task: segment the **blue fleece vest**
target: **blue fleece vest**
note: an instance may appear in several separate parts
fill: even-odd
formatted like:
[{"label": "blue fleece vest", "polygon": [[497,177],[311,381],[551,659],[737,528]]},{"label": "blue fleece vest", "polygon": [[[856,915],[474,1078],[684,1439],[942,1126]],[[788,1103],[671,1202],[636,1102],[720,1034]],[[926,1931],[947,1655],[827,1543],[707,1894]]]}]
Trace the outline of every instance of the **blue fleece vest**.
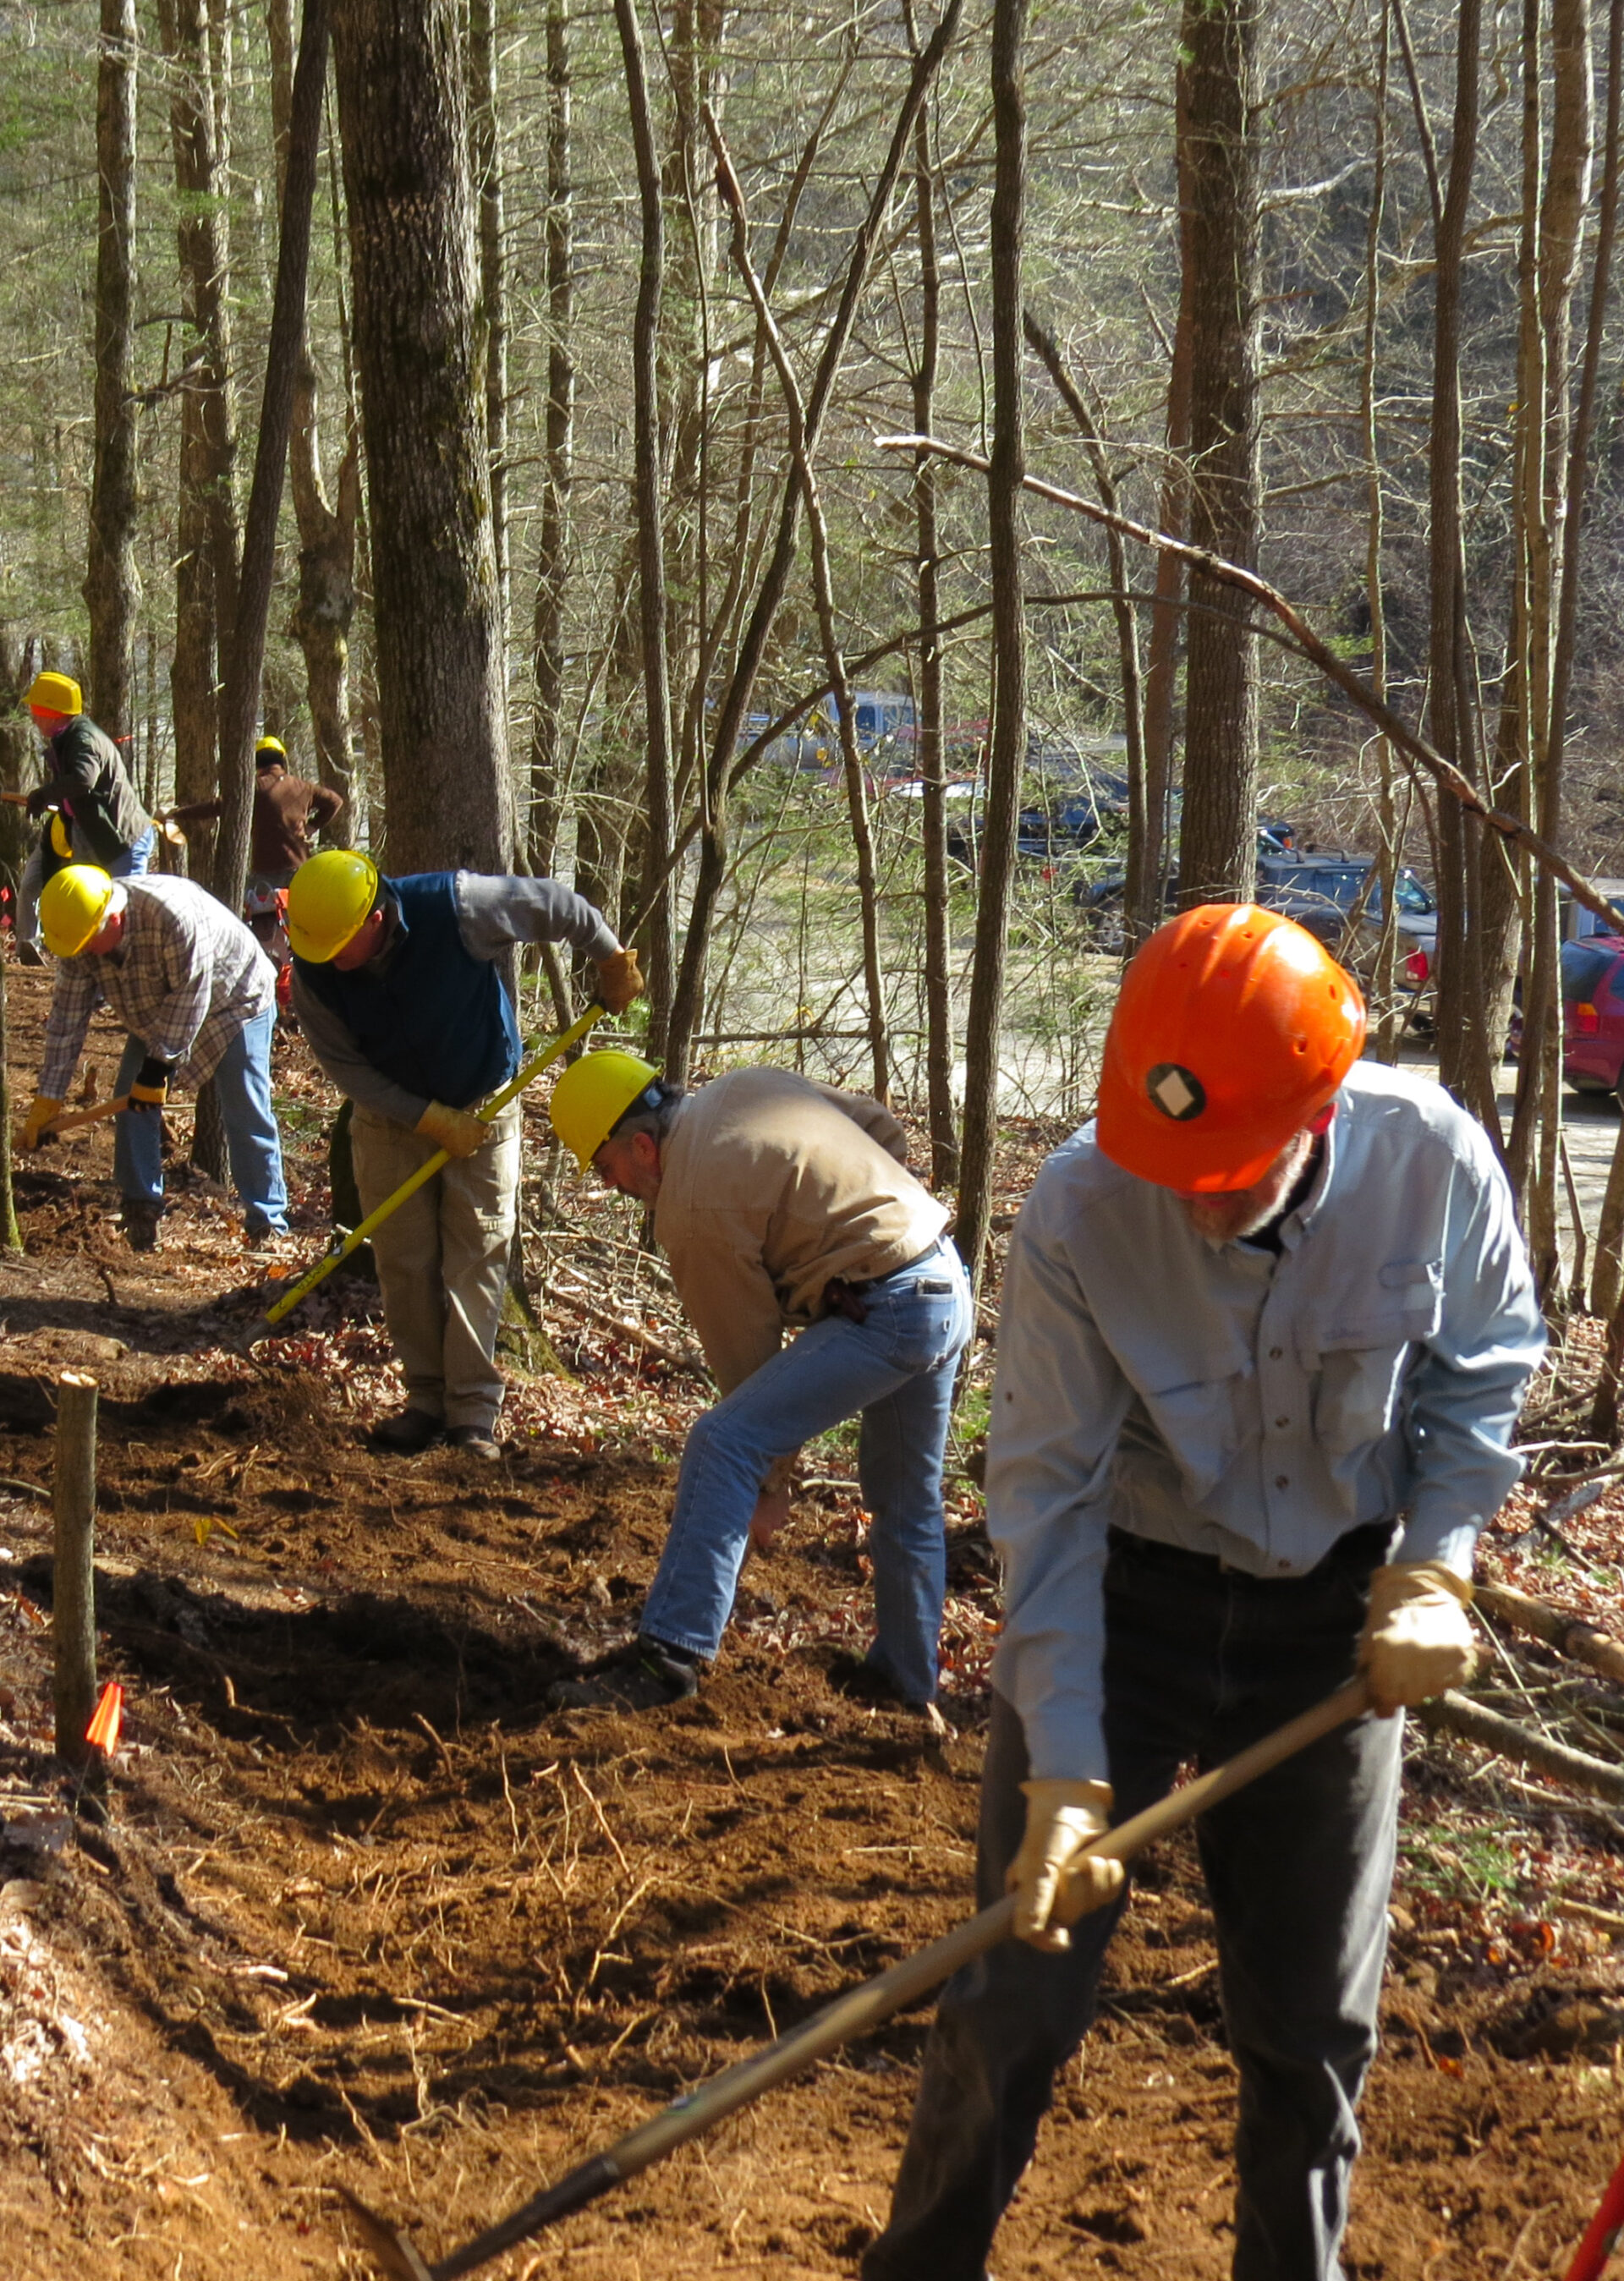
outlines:
[{"label": "blue fleece vest", "polygon": [[379,1072],[412,1094],[460,1108],[469,1108],[515,1074],[521,1056],[515,1017],[495,965],[470,955],[461,938],[452,893],[453,873],[445,872],[382,879],[381,885],[398,907],[399,924],[385,959],[347,973],[329,964],[296,960],[301,981],[345,1024],[365,1057]]}]

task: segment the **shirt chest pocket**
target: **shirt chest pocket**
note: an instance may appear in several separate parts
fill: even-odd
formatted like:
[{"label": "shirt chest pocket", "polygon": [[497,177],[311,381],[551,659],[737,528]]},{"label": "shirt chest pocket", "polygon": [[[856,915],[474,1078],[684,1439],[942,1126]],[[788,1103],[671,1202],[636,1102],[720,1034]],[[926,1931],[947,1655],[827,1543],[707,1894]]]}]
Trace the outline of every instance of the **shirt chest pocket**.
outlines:
[{"label": "shirt chest pocket", "polygon": [[1441,1326],[1442,1302],[1442,1262],[1402,1260],[1379,1270],[1375,1286],[1326,1314],[1306,1331],[1298,1349],[1303,1370],[1316,1379],[1312,1396],[1313,1434],[1323,1453],[1331,1460],[1359,1454],[1381,1439],[1396,1421],[1407,1363],[1415,1346],[1435,1336]]},{"label": "shirt chest pocket", "polygon": [[[1140,1373],[1139,1397],[1158,1436],[1177,1465],[1187,1497],[1198,1505],[1226,1474],[1248,1434],[1248,1418],[1256,1411],[1256,1375],[1250,1354],[1229,1325],[1207,1325],[1210,1336],[1204,1341],[1185,1340],[1183,1356],[1163,1356],[1161,1370]],[[1194,1375],[1205,1363],[1206,1375]]]}]

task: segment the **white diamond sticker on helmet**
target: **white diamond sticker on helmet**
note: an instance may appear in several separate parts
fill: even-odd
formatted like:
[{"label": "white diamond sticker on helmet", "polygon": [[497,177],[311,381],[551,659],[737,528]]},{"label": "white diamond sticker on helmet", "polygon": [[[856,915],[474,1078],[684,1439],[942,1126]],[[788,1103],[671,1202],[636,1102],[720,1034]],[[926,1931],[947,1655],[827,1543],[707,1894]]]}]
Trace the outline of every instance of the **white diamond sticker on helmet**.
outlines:
[{"label": "white diamond sticker on helmet", "polygon": [[1192,1071],[1179,1064],[1162,1063],[1148,1071],[1145,1082],[1150,1099],[1172,1121],[1187,1121],[1200,1115],[1207,1104],[1204,1088]]}]

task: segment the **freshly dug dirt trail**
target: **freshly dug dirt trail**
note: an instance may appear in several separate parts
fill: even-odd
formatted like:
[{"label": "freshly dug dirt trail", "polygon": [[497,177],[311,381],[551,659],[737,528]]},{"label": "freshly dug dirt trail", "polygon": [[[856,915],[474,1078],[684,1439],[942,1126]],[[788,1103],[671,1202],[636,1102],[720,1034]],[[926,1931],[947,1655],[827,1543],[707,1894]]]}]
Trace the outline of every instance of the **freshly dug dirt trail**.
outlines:
[{"label": "freshly dug dirt trail", "polygon": [[[954,1517],[951,1736],[851,1701],[831,1684],[833,1659],[866,1636],[862,1519],[838,1449],[769,1559],[754,1566],[716,1678],[699,1701],[640,1715],[546,1710],[548,1685],[629,1630],[662,1541],[674,1456],[703,1390],[633,1346],[565,1342],[580,1377],[515,1387],[503,1463],[374,1458],[360,1430],[391,1398],[386,1345],[355,1286],[248,1362],[230,1350],[273,1288],[238,1249],[227,1202],[200,1187],[179,1196],[159,1254],[136,1260],[112,1233],[104,1138],[23,1172],[26,1258],[0,1261],[0,2200],[12,2280],[268,2281],[368,2271],[334,2191],[342,2181],[438,2254],[661,2104],[968,1913],[986,1653],[995,1618],[990,1560],[967,1492]],[[1611,1827],[1531,1808],[1525,1842],[1593,1899],[1585,1922],[1519,1916],[1515,1899],[1438,1873],[1471,1854],[1457,1815],[1462,1776],[1431,1744],[1414,1767],[1382,2054],[1366,2105],[1349,2272],[1390,2281],[1496,2281],[1559,2272],[1619,2153],[1624,1997],[1606,1911],[1616,1860]],[[1102,2272],[1215,2281],[1229,2269],[1234,2081],[1218,2006],[1210,1921],[1187,1842],[1151,1858],[1113,1959],[1104,2015],[1063,2094],[995,2254],[999,2280]],[[692,2273],[846,2275],[884,2214],[929,2014],[920,2009],[492,2269],[499,2275],[632,2281]],[[103,1673],[128,1689],[128,1737],[102,1797],[74,1798],[50,1752],[51,1382],[71,1365],[102,1383],[98,1604]],[[320,1244],[319,1135],[295,1048],[283,1064],[302,1220]],[[14,1064],[27,1086],[30,977],[13,974]]]}]

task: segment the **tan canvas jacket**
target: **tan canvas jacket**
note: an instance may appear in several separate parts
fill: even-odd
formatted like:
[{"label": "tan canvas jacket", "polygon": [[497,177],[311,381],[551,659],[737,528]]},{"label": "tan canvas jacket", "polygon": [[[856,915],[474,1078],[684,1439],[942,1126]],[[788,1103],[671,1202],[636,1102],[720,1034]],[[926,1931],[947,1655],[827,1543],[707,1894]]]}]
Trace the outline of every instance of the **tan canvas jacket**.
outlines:
[{"label": "tan canvas jacket", "polygon": [[684,1101],[665,1141],[653,1230],[718,1385],[725,1396],[778,1351],[785,1326],[808,1322],[820,1314],[824,1287],[833,1279],[862,1283],[895,1272],[932,1247],[946,1225],[948,1213],[905,1168],[906,1139],[895,1119],[876,1102],[770,1067],[728,1072]]}]

